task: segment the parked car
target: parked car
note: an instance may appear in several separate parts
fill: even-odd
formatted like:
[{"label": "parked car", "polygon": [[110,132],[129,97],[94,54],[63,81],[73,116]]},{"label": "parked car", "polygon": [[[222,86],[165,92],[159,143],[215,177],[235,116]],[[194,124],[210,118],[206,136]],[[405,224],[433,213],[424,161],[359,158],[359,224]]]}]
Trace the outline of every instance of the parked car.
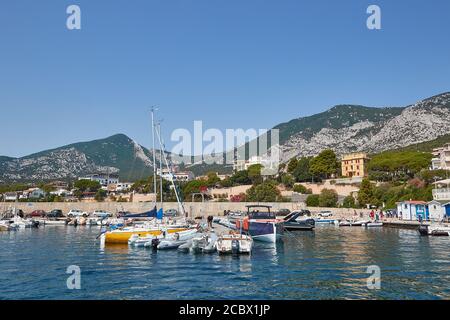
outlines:
[{"label": "parked car", "polygon": [[292,212],[288,209],[281,209],[275,214],[278,216],[286,216]]},{"label": "parked car", "polygon": [[78,217],[87,217],[90,215],[86,212],[84,212],[80,210],[76,210],[72,209],[72,211],[71,209],[67,215],[69,218]]},{"label": "parked car", "polygon": [[110,213],[106,211],[102,210],[96,210],[90,215],[94,217],[101,218],[111,217],[114,216]]},{"label": "parked car", "polygon": [[320,212],[319,212],[318,216],[321,217],[331,217],[333,215],[331,211],[322,211]]},{"label": "parked car", "polygon": [[28,213],[28,217],[45,217],[47,213],[43,210],[36,210],[32,211],[29,215]]},{"label": "parked car", "polygon": [[178,215],[178,211],[175,209],[170,209],[166,211],[165,211],[164,215],[167,217],[176,217]]},{"label": "parked car", "polygon": [[50,218],[60,218],[64,217],[64,215],[62,211],[63,210],[55,209],[45,215],[47,216],[45,217]]}]

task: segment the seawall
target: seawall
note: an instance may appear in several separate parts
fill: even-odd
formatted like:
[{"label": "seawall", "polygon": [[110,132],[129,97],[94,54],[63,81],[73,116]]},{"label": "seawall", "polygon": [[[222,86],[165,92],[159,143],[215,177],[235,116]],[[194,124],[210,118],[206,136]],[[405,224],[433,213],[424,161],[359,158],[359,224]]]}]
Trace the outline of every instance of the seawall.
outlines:
[{"label": "seawall", "polygon": [[[142,203],[94,202],[57,202],[53,203],[43,202],[38,203],[0,203],[0,213],[10,207],[15,207],[22,210],[27,214],[35,210],[43,210],[48,212],[54,209],[60,209],[66,214],[72,209],[76,209],[88,212],[92,212],[95,210],[104,210],[113,213],[120,211],[139,212],[144,212],[152,209],[152,203]],[[223,215],[225,210],[238,211],[246,211],[246,205],[253,205],[259,203],[246,203],[216,202],[186,202],[184,206],[190,217],[205,216],[212,215],[216,216]],[[303,209],[309,209],[313,214],[324,210],[333,212],[333,218],[354,217],[355,210],[358,214],[361,212],[366,216],[370,211],[366,209],[325,208],[315,208],[317,207],[308,208],[305,204],[288,202],[286,203],[260,203],[258,204],[272,206],[272,211],[276,211],[280,209],[288,209],[292,211]],[[175,202],[164,203],[164,210],[173,209],[178,209],[178,204]]]}]

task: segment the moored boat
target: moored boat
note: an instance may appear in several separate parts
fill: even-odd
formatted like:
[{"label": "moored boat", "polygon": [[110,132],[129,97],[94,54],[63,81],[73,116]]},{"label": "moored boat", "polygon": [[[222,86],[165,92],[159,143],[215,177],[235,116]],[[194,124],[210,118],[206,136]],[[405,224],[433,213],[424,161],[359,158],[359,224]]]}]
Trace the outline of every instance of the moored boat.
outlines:
[{"label": "moored boat", "polygon": [[381,227],[383,227],[383,222],[375,221],[374,222],[370,222],[366,224],[365,225],[366,228]]},{"label": "moored boat", "polygon": [[284,226],[285,230],[292,231],[310,231],[314,229],[315,227],[315,220],[311,218],[308,217],[308,215],[309,211],[305,210],[300,210],[302,211],[295,211],[289,214],[283,219],[284,221]]},{"label": "moored boat", "polygon": [[144,226],[146,225],[138,227],[128,227],[109,231],[104,234],[105,242],[107,244],[127,244],[132,236],[145,237],[152,237],[152,238],[165,235],[164,233],[170,234],[187,230],[189,228],[183,225],[163,226]]},{"label": "moored boat", "polygon": [[362,226],[366,226],[366,225],[371,222],[368,220],[356,220],[358,221],[351,220],[347,220],[339,222],[339,226],[342,227]]},{"label": "moored boat", "polygon": [[277,219],[276,214],[270,210],[272,206],[258,205],[247,206],[247,217],[236,219],[236,230],[240,230],[243,233],[250,235],[255,241],[260,241],[274,243],[281,239],[284,229],[284,225],[283,220]]},{"label": "moored boat", "polygon": [[230,234],[223,235],[219,237],[216,244],[216,248],[219,254],[250,254],[252,250],[253,246],[253,240],[251,236],[237,233],[230,232]]},{"label": "moored boat", "polygon": [[321,217],[314,219],[316,225],[319,224],[331,224],[338,225],[339,223],[339,221],[334,219],[329,219]]},{"label": "moored boat", "polygon": [[216,251],[216,243],[218,238],[216,234],[214,233],[204,233],[192,239],[191,248],[190,246],[190,251],[194,253],[212,253]]},{"label": "moored boat", "polygon": [[420,225],[418,230],[420,234],[420,235],[427,236],[450,236],[450,226],[449,226],[445,224],[440,224],[436,223],[438,224],[425,225],[425,224]]}]

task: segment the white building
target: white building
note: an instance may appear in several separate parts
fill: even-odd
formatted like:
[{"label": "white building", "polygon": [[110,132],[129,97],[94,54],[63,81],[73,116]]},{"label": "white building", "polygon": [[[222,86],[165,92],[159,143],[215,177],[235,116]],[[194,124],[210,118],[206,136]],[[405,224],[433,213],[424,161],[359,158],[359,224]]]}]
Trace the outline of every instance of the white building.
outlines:
[{"label": "white building", "polygon": [[264,158],[260,156],[253,156],[246,160],[235,160],[234,164],[233,165],[233,169],[236,173],[237,172],[245,170],[248,170],[249,167],[253,165],[262,165],[263,163]]},{"label": "white building", "polygon": [[435,148],[432,153],[433,155],[432,161],[432,165],[431,169],[436,170],[440,169],[445,170],[450,170],[450,143],[446,143],[443,147],[439,148]]},{"label": "white building", "polygon": [[415,201],[409,200],[411,201],[406,201],[398,202],[397,205],[397,211],[399,216],[403,220],[418,220],[420,215],[424,221],[428,219],[428,211],[427,202],[421,201]]},{"label": "white building", "polygon": [[445,179],[447,180],[436,181],[438,182],[433,183],[436,187],[432,191],[434,201],[435,200],[439,200],[437,201],[444,200],[449,200],[450,202],[450,179]]},{"label": "white building", "polygon": [[100,183],[102,187],[106,187],[111,184],[118,184],[119,182],[119,175],[115,174],[92,174],[84,177],[80,177],[79,180],[85,180],[96,181]]},{"label": "white building", "polygon": [[171,172],[169,169],[165,169],[163,168],[161,172],[158,168],[157,173],[157,174],[161,176],[164,180],[168,181],[175,180],[173,181],[187,182],[191,181],[195,179],[195,175],[190,171],[180,171],[180,172],[176,169],[174,169],[176,170]]},{"label": "white building", "polygon": [[50,192],[51,195],[60,196],[60,197],[64,195],[68,196],[72,194],[71,192],[66,189],[60,188]]},{"label": "white building", "polygon": [[8,192],[3,195],[4,199],[4,201],[17,201],[18,199],[18,193],[14,192]]},{"label": "white building", "polygon": [[33,188],[28,190],[28,198],[33,199],[37,199],[45,197],[46,194],[42,189],[38,188]]},{"label": "white building", "polygon": [[439,222],[450,216],[450,200],[433,200],[428,203],[429,213],[429,217],[431,221],[435,221]]}]

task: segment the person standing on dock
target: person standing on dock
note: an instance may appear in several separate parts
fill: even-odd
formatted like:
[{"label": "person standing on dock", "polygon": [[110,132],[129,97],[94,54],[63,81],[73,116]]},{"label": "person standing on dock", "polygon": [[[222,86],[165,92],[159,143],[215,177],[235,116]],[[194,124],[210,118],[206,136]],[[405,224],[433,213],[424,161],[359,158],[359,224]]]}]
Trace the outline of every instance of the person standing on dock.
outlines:
[{"label": "person standing on dock", "polygon": [[212,216],[208,216],[207,220],[208,222],[208,227],[211,229],[213,229],[213,223],[214,217]]}]

